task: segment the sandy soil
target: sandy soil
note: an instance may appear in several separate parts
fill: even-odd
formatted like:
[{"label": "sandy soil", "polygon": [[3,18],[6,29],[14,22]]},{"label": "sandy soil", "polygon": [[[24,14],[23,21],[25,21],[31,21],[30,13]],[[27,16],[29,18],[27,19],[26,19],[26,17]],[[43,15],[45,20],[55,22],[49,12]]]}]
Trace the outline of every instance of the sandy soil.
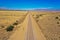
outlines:
[{"label": "sandy soil", "polygon": [[[15,32],[9,39],[10,40],[46,40],[46,39],[41,31],[38,26],[36,22],[30,14],[28,14],[24,22],[23,23],[24,26],[22,26],[23,28],[22,29],[20,28],[16,31]],[[24,27],[24,31],[23,29]]]},{"label": "sandy soil", "polygon": [[[21,25],[21,24],[24,20],[27,14],[27,11],[0,11],[0,40],[7,40],[9,37],[10,36],[14,33],[14,31],[18,29]],[[13,25],[13,23],[17,22],[15,21],[18,21],[18,25],[14,26],[14,30],[10,32],[7,32],[6,29],[8,26]]]},{"label": "sandy soil", "polygon": [[[60,12],[55,12],[51,11],[53,12],[49,11],[0,11],[0,40],[60,40]],[[18,20],[19,24],[15,26],[13,27],[15,27],[13,31],[9,32],[8,32],[4,29],[9,26],[10,25],[11,25],[15,22],[16,22],[16,20]],[[4,27],[4,28],[1,27],[5,26]],[[27,16],[27,14],[28,14],[28,15]],[[59,18],[56,18],[57,17]]]},{"label": "sandy soil", "polygon": [[[34,13],[34,16],[32,17],[34,17],[36,21],[39,26],[39,27],[45,36],[47,40],[60,40],[60,25],[59,27],[60,23],[60,12],[40,12],[38,13]],[[39,17],[36,17],[36,15],[40,15]],[[42,13],[44,15],[41,16]],[[58,19],[55,18],[58,17]]]}]

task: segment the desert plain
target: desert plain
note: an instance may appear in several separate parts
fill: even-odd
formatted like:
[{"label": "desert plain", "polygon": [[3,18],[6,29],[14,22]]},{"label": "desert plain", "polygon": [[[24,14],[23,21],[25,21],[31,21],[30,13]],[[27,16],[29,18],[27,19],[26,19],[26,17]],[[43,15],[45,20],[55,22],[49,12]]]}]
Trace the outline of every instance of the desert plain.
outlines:
[{"label": "desert plain", "polygon": [[60,11],[0,11],[0,40],[60,40]]}]

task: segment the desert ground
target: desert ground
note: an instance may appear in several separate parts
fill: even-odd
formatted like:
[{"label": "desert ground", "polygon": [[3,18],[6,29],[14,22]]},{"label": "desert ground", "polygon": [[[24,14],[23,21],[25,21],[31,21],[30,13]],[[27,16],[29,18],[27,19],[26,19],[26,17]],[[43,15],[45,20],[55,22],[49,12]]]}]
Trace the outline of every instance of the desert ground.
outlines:
[{"label": "desert ground", "polygon": [[[0,40],[60,40],[60,12],[50,11],[0,11]],[[11,27],[12,27],[12,28],[11,29]]]},{"label": "desert ground", "polygon": [[32,16],[34,17],[36,21],[39,26],[39,27],[46,38],[48,40],[60,40],[60,12],[56,12],[52,11],[53,12],[49,11],[43,11],[45,12],[41,11],[37,11],[39,12],[32,12]]},{"label": "desert ground", "polygon": [[[8,37],[9,39],[9,37],[15,30],[21,26],[21,24],[25,18],[27,14],[27,11],[0,11],[0,40],[7,40]],[[6,30],[7,27],[12,26],[14,25],[14,31],[8,32]]]}]

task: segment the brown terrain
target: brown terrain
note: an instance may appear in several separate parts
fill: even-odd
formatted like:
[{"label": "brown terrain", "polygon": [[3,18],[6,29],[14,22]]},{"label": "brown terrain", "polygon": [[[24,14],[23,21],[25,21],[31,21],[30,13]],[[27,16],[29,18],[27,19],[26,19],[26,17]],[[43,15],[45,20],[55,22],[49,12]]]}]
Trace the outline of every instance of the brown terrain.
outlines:
[{"label": "brown terrain", "polygon": [[[46,12],[40,11],[42,12],[37,11],[39,12],[32,12],[33,16],[34,17],[36,21],[39,26],[39,27],[46,38],[48,40],[60,40],[60,12]],[[35,14],[34,15],[34,13],[35,13]]]},{"label": "brown terrain", "polygon": [[[60,40],[60,12],[48,11],[0,11],[0,40]],[[15,28],[11,31],[7,30],[8,27],[10,27],[12,26]],[[11,30],[11,29],[10,28],[10,30]]]},{"label": "brown terrain", "polygon": [[[7,40],[11,34],[12,35],[13,32],[22,25],[21,24],[25,18],[27,14],[27,11],[0,11],[0,40]],[[7,32],[6,28],[9,27],[11,24],[12,26],[14,25],[14,30],[10,32]],[[17,25],[15,23],[17,23]],[[15,24],[15,25],[14,24]]]}]

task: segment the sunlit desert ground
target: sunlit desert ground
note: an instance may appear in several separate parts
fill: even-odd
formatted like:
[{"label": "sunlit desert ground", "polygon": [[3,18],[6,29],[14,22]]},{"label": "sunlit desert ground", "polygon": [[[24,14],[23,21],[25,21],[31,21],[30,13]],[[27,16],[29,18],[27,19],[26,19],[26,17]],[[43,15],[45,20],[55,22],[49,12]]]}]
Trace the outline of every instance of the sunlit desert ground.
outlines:
[{"label": "sunlit desert ground", "polygon": [[[32,26],[34,25],[33,20],[34,19],[36,22],[35,26],[37,23],[39,29],[40,29],[46,39],[47,40],[60,40],[60,12],[50,11],[0,11],[0,40],[8,40],[9,39],[11,35],[14,35],[12,34],[16,31],[17,32],[16,30],[21,30],[17,28],[24,27],[23,30],[25,31],[21,31],[24,32],[20,34],[20,35],[24,33],[26,30],[26,29],[25,26],[28,25],[28,21],[27,23],[28,19],[27,19],[29,16],[27,18],[25,17],[30,14],[31,16],[31,20],[33,25]],[[8,30],[6,29],[10,26],[14,26],[14,27],[13,31]],[[36,29],[37,28],[36,25],[34,28]],[[19,31],[18,32],[19,35]],[[21,37],[23,37],[22,35]],[[33,19],[32,18],[33,16]],[[25,20],[26,18],[26,21]],[[22,25],[22,23],[23,23],[23,24]],[[38,33],[39,33],[39,32],[38,31]],[[23,40],[23,39],[22,38],[22,40]],[[24,29],[24,28],[25,28],[25,29]]]},{"label": "sunlit desert ground", "polygon": [[[20,27],[25,18],[27,14],[27,11],[0,11],[0,40],[7,40],[9,37],[16,29]],[[14,31],[9,32],[8,33],[6,29],[10,26],[14,26]]]},{"label": "sunlit desert ground", "polygon": [[49,11],[36,11],[38,12],[35,11],[33,12],[31,12],[33,17],[36,21],[39,26],[39,27],[46,38],[48,40],[60,40],[60,12],[56,12],[52,11],[53,12]]}]

